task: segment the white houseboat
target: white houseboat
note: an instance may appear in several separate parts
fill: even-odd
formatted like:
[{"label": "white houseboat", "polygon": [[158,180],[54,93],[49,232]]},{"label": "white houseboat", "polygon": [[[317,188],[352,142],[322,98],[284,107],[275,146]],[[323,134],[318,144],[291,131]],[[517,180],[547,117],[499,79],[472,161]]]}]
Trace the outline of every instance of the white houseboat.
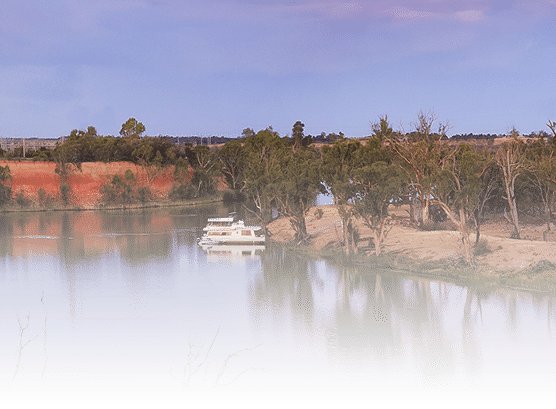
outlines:
[{"label": "white houseboat", "polygon": [[204,234],[200,239],[198,244],[202,246],[211,245],[264,245],[265,241],[265,237],[260,232],[262,227],[258,226],[246,226],[242,220],[234,221],[234,217],[226,217],[224,218],[208,218],[206,227],[203,228]]}]

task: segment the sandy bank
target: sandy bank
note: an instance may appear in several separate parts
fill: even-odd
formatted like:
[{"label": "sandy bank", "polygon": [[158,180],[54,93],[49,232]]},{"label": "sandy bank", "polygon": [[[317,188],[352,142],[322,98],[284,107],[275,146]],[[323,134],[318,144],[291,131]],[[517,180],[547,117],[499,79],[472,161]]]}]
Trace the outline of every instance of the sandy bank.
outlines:
[{"label": "sandy bank", "polygon": [[[476,250],[475,265],[472,269],[473,273],[488,278],[526,280],[547,280],[556,282],[556,243],[552,234],[550,241],[541,241],[542,233],[546,229],[541,220],[524,223],[522,232],[523,240],[510,239],[511,226],[505,219],[489,220],[481,229],[481,243]],[[461,236],[458,231],[443,230],[433,231],[423,231],[411,226],[404,208],[393,209],[391,213],[394,217],[390,219],[390,231],[384,243],[383,249],[385,253],[383,259],[397,267],[407,268],[412,262],[416,266],[422,265],[435,266],[447,270],[449,266],[462,266],[463,252]],[[316,217],[316,209],[310,211],[310,216],[306,218],[308,234],[312,235],[308,246],[318,254],[331,254],[340,252],[339,243],[341,237],[342,223],[335,205],[320,206],[323,212],[322,218]],[[293,232],[287,219],[278,219],[270,224],[268,228],[274,241],[286,243],[293,238]],[[359,260],[366,255],[370,260],[375,259],[370,230],[358,222],[357,227],[360,234],[358,249],[360,254]],[[399,263],[395,260],[406,260]]]}]

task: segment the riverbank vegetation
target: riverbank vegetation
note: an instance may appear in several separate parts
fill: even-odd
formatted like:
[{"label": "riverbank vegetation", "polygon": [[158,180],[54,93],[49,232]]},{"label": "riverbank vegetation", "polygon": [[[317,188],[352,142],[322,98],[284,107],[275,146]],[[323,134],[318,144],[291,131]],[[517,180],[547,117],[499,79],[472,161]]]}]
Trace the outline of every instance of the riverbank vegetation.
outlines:
[{"label": "riverbank vegetation", "polygon": [[[521,218],[533,215],[543,218],[546,228],[543,239],[550,239],[556,189],[556,123],[549,121],[547,125],[551,135],[544,131],[524,139],[515,128],[502,138],[478,140],[454,140],[447,137],[448,124],[438,122],[433,112],[419,112],[412,131],[394,130],[385,115],[371,126],[372,136],[356,140],[345,138],[343,134],[330,134],[329,143],[314,143],[312,135],[304,135],[304,124],[298,120],[293,126],[291,135],[281,136],[270,127],[256,132],[247,127],[238,139],[216,146],[176,144],[167,138],[143,136],[146,130],[143,124],[132,117],[122,125],[119,137],[98,135],[94,127],[74,131],[52,151],[43,149],[32,153],[32,161],[54,162],[58,183],[56,191],[41,189],[31,192],[13,188],[9,162],[0,169],[0,204],[5,209],[79,208],[75,183],[85,163],[129,163],[129,168],[105,176],[95,195],[94,208],[141,206],[199,200],[226,189],[227,200],[244,201],[244,206],[260,223],[267,236],[272,235],[267,226],[278,215],[288,221],[293,233],[292,241],[296,246],[310,245],[313,235],[308,233],[306,222],[317,194],[329,193],[338,208],[340,223],[336,248],[348,257],[357,256],[361,251],[381,256],[393,223],[388,211],[394,205],[407,204],[410,225],[425,231],[435,230],[439,223],[448,223],[459,233],[465,262],[473,265],[484,221],[491,215],[503,215],[512,226],[507,237],[521,239]],[[163,175],[168,180],[166,190],[154,189],[153,185]],[[360,246],[367,239],[370,250]],[[365,227],[368,237],[364,236],[361,226]]]}]

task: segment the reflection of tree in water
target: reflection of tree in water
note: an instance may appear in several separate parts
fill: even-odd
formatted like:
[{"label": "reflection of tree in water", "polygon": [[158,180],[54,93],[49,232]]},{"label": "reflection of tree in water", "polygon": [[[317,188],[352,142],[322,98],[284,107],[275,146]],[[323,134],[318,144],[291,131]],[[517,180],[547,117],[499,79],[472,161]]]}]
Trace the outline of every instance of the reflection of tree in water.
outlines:
[{"label": "reflection of tree in water", "polygon": [[480,346],[480,341],[477,335],[477,326],[483,326],[483,311],[482,307],[484,302],[489,298],[491,292],[488,289],[479,287],[475,285],[471,285],[466,288],[466,297],[463,311],[462,326],[462,346],[465,357],[464,362],[470,374],[475,374],[479,373],[482,363],[482,352]]},{"label": "reflection of tree in water", "polygon": [[75,214],[68,212],[62,212],[60,221],[61,229],[60,227],[61,232],[60,237],[57,242],[58,246],[58,254],[62,264],[66,267],[72,267],[79,263],[81,263],[84,257],[85,253],[83,240],[75,239],[74,225],[75,219],[74,221]]},{"label": "reflection of tree in water", "polygon": [[334,320],[329,337],[329,354],[335,357],[336,364],[358,364],[362,371],[364,363],[368,370],[378,364],[384,367],[388,366],[393,356],[399,353],[400,341],[399,332],[395,327],[395,308],[398,303],[397,299],[402,295],[402,287],[401,278],[391,275],[378,273],[374,270],[360,267],[337,266],[330,269],[335,276],[336,298]]},{"label": "reflection of tree in water", "polygon": [[108,233],[118,233],[122,235],[116,237],[116,242],[121,258],[133,264],[154,258],[165,259],[169,257],[172,246],[171,237],[170,233],[153,233],[151,228],[152,220],[152,212],[148,211],[143,212],[108,214],[103,214],[101,224],[102,231]]},{"label": "reflection of tree in water", "polygon": [[504,310],[507,322],[507,327],[511,334],[517,334],[518,326],[517,303],[517,299],[518,295],[515,291],[510,291],[507,295],[504,300],[505,307]]},{"label": "reflection of tree in water", "polygon": [[38,215],[38,234],[43,235],[47,234],[48,229],[50,226],[52,222],[52,217],[49,215],[45,215],[44,213],[40,212]]},{"label": "reflection of tree in water", "polygon": [[442,376],[453,373],[455,366],[455,350],[452,340],[448,339],[443,320],[444,312],[448,302],[449,289],[453,286],[447,283],[435,282],[438,292],[437,301],[433,297],[431,289],[431,281],[414,279],[410,281],[404,298],[405,304],[402,312],[409,324],[407,334],[410,338],[410,344],[414,346],[415,362],[419,370],[424,376],[440,380]]},{"label": "reflection of tree in water", "polygon": [[269,245],[262,254],[262,273],[256,276],[251,288],[250,297],[251,310],[255,316],[255,322],[262,320],[264,314],[271,314],[275,319],[280,313],[286,313],[288,308],[291,312],[292,318],[295,323],[303,322],[306,327],[312,327],[314,315],[314,301],[312,285],[312,281],[318,280],[315,273],[314,262],[307,258],[301,257],[276,246]]},{"label": "reflection of tree in water", "polygon": [[84,253],[83,242],[80,249],[73,240],[74,231],[73,230],[73,222],[69,212],[63,212],[61,215],[61,234],[59,240],[57,241],[58,247],[58,254],[65,272],[64,276],[67,281],[68,291],[68,303],[70,307],[70,315],[73,326],[75,324],[76,314],[76,271],[75,267],[82,259]]},{"label": "reflection of tree in water", "polygon": [[13,218],[7,215],[0,215],[0,256],[3,257],[9,256],[13,256],[13,249],[14,241],[13,237],[14,233]]}]

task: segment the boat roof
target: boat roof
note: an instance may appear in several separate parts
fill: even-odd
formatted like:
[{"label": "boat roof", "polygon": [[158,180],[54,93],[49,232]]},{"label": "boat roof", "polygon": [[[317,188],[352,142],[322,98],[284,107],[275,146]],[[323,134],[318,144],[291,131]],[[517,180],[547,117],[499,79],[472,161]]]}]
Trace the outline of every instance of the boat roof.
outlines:
[{"label": "boat roof", "polygon": [[232,217],[227,217],[223,218],[209,218],[208,217],[207,222],[233,222],[234,220],[234,218]]}]

